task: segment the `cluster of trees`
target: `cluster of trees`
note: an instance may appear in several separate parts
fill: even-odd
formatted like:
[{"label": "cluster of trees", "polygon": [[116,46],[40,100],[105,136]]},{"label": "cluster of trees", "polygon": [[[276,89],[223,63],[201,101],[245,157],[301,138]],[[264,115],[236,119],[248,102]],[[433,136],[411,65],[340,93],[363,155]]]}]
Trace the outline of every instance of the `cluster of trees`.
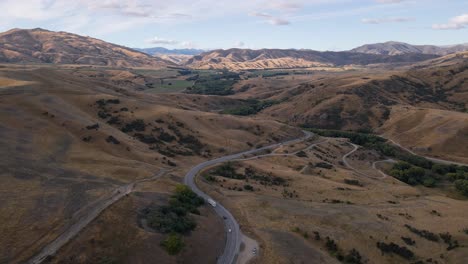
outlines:
[{"label": "cluster of trees", "polygon": [[244,173],[245,174],[237,173],[235,167],[232,162],[227,162],[215,168],[211,173],[211,174],[233,179],[249,179],[257,181],[264,185],[284,186],[288,186],[287,181],[283,178],[277,176],[273,176],[271,173],[267,174],[263,174],[258,172],[254,168],[250,167],[245,168]]},{"label": "cluster of trees", "polygon": [[311,131],[319,135],[329,137],[336,137],[347,138],[353,143],[371,149],[378,151],[381,154],[387,156],[396,158],[407,162],[413,165],[429,169],[432,167],[433,163],[425,158],[410,154],[402,150],[395,146],[388,144],[386,139],[376,135],[368,133],[335,130],[313,129],[308,129]]},{"label": "cluster of trees", "polygon": [[233,87],[235,83],[240,80],[240,76],[238,73],[234,73],[226,71],[224,71],[221,73],[212,74],[205,76],[199,76],[194,86],[186,90],[189,93],[195,94],[216,95],[221,95],[221,96],[234,94]]},{"label": "cluster of trees", "polygon": [[440,233],[439,235],[444,242],[445,243],[448,245],[447,250],[448,251],[459,247],[459,244],[457,240],[453,240],[453,238],[451,234],[447,232],[448,233]]},{"label": "cluster of trees", "polygon": [[416,185],[421,184],[427,187],[431,187],[435,186],[436,180],[435,176],[421,167],[414,166],[406,162],[397,162],[390,171],[390,175],[402,181],[411,185]]},{"label": "cluster of trees", "polygon": [[277,101],[271,100],[266,100],[262,101],[254,99],[244,100],[244,105],[238,107],[232,108],[227,109],[222,112],[224,114],[247,116],[256,114],[264,109],[272,106],[278,103]]},{"label": "cluster of trees", "polygon": [[331,255],[334,255],[337,259],[343,263],[350,264],[359,264],[363,263],[361,254],[355,249],[354,248],[344,255],[341,250],[333,239],[331,239],[328,237],[326,237],[325,248],[329,251]]},{"label": "cluster of trees", "polygon": [[288,181],[283,178],[276,176],[272,175],[271,173],[265,174],[261,173],[257,171],[253,168],[248,166],[245,170],[244,174],[246,178],[254,180],[258,182],[263,185],[283,186],[285,187],[289,186]]},{"label": "cluster of trees", "polygon": [[405,227],[412,232],[417,235],[430,241],[437,242],[439,241],[439,239],[438,235],[429,231],[425,230],[420,230],[407,224],[406,223]]},{"label": "cluster of trees", "polygon": [[[334,240],[327,236],[324,242],[325,247],[330,254],[335,257],[341,262],[347,264],[363,264],[363,258],[359,252],[354,248],[349,251],[345,254]],[[309,235],[307,231],[303,231],[298,227],[296,227],[291,230],[294,232],[302,235],[305,239],[309,239]],[[314,241],[322,241],[319,231],[314,231]]]},{"label": "cluster of trees", "polygon": [[[420,230],[416,228],[409,225],[405,225],[405,227],[415,234],[416,234],[421,237],[433,242],[439,242],[441,239],[446,245],[447,243],[447,251],[454,249],[459,247],[459,244],[457,240],[453,240],[453,238],[451,234],[447,232],[446,233],[442,233],[436,234],[432,232],[425,230]],[[415,244],[414,240],[412,240],[408,238],[403,238],[402,236],[402,238],[406,243],[410,245],[414,245]],[[410,242],[412,243],[407,243]]]},{"label": "cluster of trees", "polygon": [[438,181],[444,178],[454,182],[456,189],[468,197],[468,167],[464,166],[437,164],[425,158],[409,153],[402,149],[387,143],[387,140],[383,138],[365,131],[357,132],[335,130],[313,129],[308,129],[319,135],[329,137],[339,137],[348,138],[352,143],[360,145],[364,147],[378,151],[380,154],[403,161],[395,165],[390,172],[391,175],[406,183],[413,185],[421,184],[428,187],[434,187]]},{"label": "cluster of trees", "polygon": [[381,250],[382,254],[387,253],[393,253],[398,255],[406,259],[411,259],[414,257],[414,253],[410,250],[407,248],[403,246],[400,246],[392,242],[388,244],[384,242],[377,242],[377,247]]},{"label": "cluster of trees", "polygon": [[149,227],[162,233],[173,233],[186,234],[191,231],[196,227],[196,222],[189,214],[199,214],[198,207],[204,204],[204,200],[200,197],[199,197],[185,185],[178,185],[176,188],[175,194],[171,196],[169,205],[155,208],[148,208],[145,212]]},{"label": "cluster of trees", "polygon": [[121,129],[122,132],[127,133],[135,131],[139,131],[140,132],[145,131],[146,127],[145,121],[141,119],[137,119],[127,124],[123,127]]},{"label": "cluster of trees", "polygon": [[161,233],[170,234],[165,240],[161,242],[161,246],[165,248],[169,254],[177,254],[184,246],[181,235],[187,234],[196,228],[196,222],[190,214],[200,214],[198,207],[204,204],[204,200],[184,185],[178,185],[175,190],[175,192],[170,198],[169,205],[156,207],[152,206],[147,208],[142,212],[147,221],[149,227]]},{"label": "cluster of trees", "polygon": [[217,175],[227,178],[236,179],[241,179],[241,180],[246,178],[246,176],[242,174],[236,172],[236,168],[234,166],[231,162],[226,162],[228,163],[223,163],[223,164],[215,168],[210,174]]}]

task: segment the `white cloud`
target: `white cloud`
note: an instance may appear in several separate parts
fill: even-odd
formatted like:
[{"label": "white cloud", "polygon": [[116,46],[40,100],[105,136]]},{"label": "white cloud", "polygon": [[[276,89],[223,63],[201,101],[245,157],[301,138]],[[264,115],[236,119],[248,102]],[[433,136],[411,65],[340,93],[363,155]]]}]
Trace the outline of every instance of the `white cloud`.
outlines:
[{"label": "white cloud", "polygon": [[361,20],[362,23],[369,24],[375,24],[392,23],[399,23],[408,22],[413,20],[412,18],[400,17],[393,17],[389,18],[366,18]]},{"label": "white cloud", "polygon": [[406,0],[377,0],[375,1],[379,3],[388,4],[399,3],[404,1]]},{"label": "white cloud", "polygon": [[245,43],[241,41],[237,41],[234,43],[234,47],[239,48],[241,48],[245,46]]},{"label": "white cloud", "polygon": [[467,14],[463,14],[459,16],[457,16],[451,19],[450,20],[448,23],[444,24],[435,24],[431,27],[434,29],[439,30],[457,30],[466,28],[468,25],[468,12]]},{"label": "white cloud", "polygon": [[179,44],[179,41],[167,39],[156,37],[153,38],[146,41],[148,44],[163,45],[175,45]]},{"label": "white cloud", "polygon": [[198,47],[199,46],[194,43],[190,41],[184,41],[180,43],[180,47],[181,46],[188,49],[193,49]]},{"label": "white cloud", "polygon": [[249,14],[251,16],[258,17],[262,18],[268,22],[269,24],[274,25],[280,26],[285,25],[289,25],[290,23],[291,22],[287,20],[282,18],[276,17],[267,13],[259,12],[254,12]]}]

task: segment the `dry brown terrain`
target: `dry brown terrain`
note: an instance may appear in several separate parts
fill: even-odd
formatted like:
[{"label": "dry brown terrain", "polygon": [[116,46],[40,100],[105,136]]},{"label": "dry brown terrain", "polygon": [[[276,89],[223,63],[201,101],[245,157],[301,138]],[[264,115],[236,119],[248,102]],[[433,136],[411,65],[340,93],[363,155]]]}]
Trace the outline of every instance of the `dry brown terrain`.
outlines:
[{"label": "dry brown terrain", "polygon": [[186,66],[197,69],[227,69],[237,71],[251,69],[279,69],[298,68],[351,65],[366,65],[384,63],[412,63],[430,59],[439,56],[428,54],[417,54],[413,53],[402,56],[399,55],[395,56],[371,54],[348,52],[322,52],[310,50],[298,50],[288,49],[284,50],[278,49],[263,49],[259,50],[241,49],[230,49],[228,50],[217,50],[209,51],[193,57],[186,62]]},{"label": "dry brown terrain", "polygon": [[392,139],[419,154],[436,158],[443,158],[468,164],[468,143],[468,114],[435,109],[400,107],[395,107],[388,121],[379,130],[384,136]]},{"label": "dry brown terrain", "polygon": [[115,67],[162,67],[174,64],[170,62],[159,58],[152,57],[146,54],[121,46],[120,46],[89,37],[85,37],[65,32],[55,32],[37,28],[32,30],[18,29],[14,29],[0,34],[0,62],[5,63],[42,63],[65,64],[80,64],[95,65]]},{"label": "dry brown terrain", "polygon": [[[330,252],[326,246],[326,236],[335,241],[341,254],[345,255],[354,248],[359,252],[364,263],[411,263],[417,260],[431,260],[440,263],[465,263],[468,259],[466,248],[468,241],[468,235],[463,232],[466,227],[467,208],[466,200],[458,197],[447,196],[449,192],[411,187],[390,177],[383,178],[379,172],[372,169],[371,163],[382,158],[374,153],[364,150],[360,150],[349,157],[349,163],[361,173],[355,173],[342,165],[341,157],[353,148],[341,139],[330,139],[325,142],[319,139],[315,142],[324,142],[305,152],[308,157],[288,156],[274,156],[235,163],[238,173],[243,173],[248,167],[260,175],[270,175],[285,179],[287,184],[283,186],[266,184],[249,177],[248,181],[228,179],[214,174],[216,181],[212,183],[200,177],[199,184],[212,195],[224,202],[240,221],[241,227],[261,243],[261,258],[254,263],[308,263],[312,260],[322,263],[338,263],[335,257],[337,253]],[[433,242],[421,237],[410,231],[405,225],[409,225],[421,230],[427,230],[436,234],[449,232],[460,244],[459,248],[448,250],[443,241]],[[394,254],[382,254],[376,246],[377,242],[393,243],[404,246],[414,252],[415,256],[411,261]],[[332,163],[334,168],[328,169],[317,167],[318,162]],[[415,241],[415,245],[407,245],[401,237],[409,237]],[[244,185],[252,185],[253,191],[246,190]],[[318,232],[320,239],[313,233]]]},{"label": "dry brown terrain", "polygon": [[[25,261],[74,222],[78,216],[97,200],[108,196],[118,187],[140,179],[151,178],[163,168],[172,169],[175,176],[163,176],[166,182],[160,186],[158,181],[146,183],[168,192],[167,186],[181,181],[181,175],[191,166],[206,159],[252,148],[246,142],[263,144],[299,135],[300,131],[272,121],[225,116],[197,110],[195,101],[187,95],[182,99],[178,96],[160,96],[143,94],[99,80],[94,81],[74,75],[65,70],[48,67],[22,67],[8,66],[0,69],[0,77],[5,81],[0,89],[0,102],[1,166],[3,170],[1,176],[1,240],[0,262],[16,263]],[[187,253],[177,260],[194,257],[197,252],[187,249]],[[114,208],[132,208],[132,204],[122,205],[116,204]],[[212,214],[206,213],[207,221],[216,222]],[[217,249],[205,244],[205,251]],[[127,224],[132,224],[132,217],[126,218]],[[132,232],[141,233],[142,231],[134,228]],[[110,231],[104,228],[102,236]],[[113,241],[105,240],[103,246]],[[99,233],[87,233],[100,237]],[[193,103],[184,106],[184,101]],[[85,235],[85,240],[93,239]],[[143,186],[137,185],[137,191]],[[115,213],[111,208],[110,215]]]},{"label": "dry brown terrain", "polygon": [[[163,235],[149,230],[139,218],[139,212],[151,204],[164,205],[189,168],[203,161],[301,136],[300,126],[348,130],[368,129],[392,139],[419,154],[468,163],[468,116],[466,112],[468,97],[466,53],[455,54],[410,66],[342,66],[355,59],[363,64],[381,62],[382,57],[344,54],[344,58],[334,53],[309,53],[307,58],[288,57],[288,54],[248,51],[219,54],[208,60],[194,58],[192,67],[207,68],[225,67],[237,70],[249,68],[312,67],[286,70],[289,74],[268,75],[272,71],[241,72],[230,96],[213,96],[181,93],[189,77],[221,75],[222,71],[192,71],[186,75],[173,68],[157,69],[162,63],[137,52],[88,38],[39,30],[28,31],[14,30],[0,35],[8,41],[20,40],[40,51],[0,43],[0,60],[12,62],[42,62],[85,64],[89,65],[0,64],[0,165],[3,169],[0,176],[0,263],[24,263],[94,208],[96,204],[111,197],[123,186],[131,186],[132,192],[113,204],[48,260],[53,263],[147,263],[148,258],[163,263],[213,263],[223,248],[223,223],[208,206],[202,206],[196,230],[184,238],[187,247],[176,257],[169,256],[160,246]],[[467,200],[455,193],[451,182],[435,189],[412,187],[385,175],[373,168],[372,164],[385,158],[372,151],[360,149],[347,158],[352,170],[342,158],[354,148],[344,140],[314,137],[306,142],[283,146],[258,158],[248,157],[234,163],[237,173],[253,173],[249,181],[216,177],[214,183],[200,176],[199,184],[232,212],[241,225],[242,232],[260,242],[260,255],[253,263],[309,263],[311,259],[324,263],[337,263],[336,256],[356,249],[367,263],[398,263],[432,259],[433,263],[467,263],[468,236],[463,230],[467,228]],[[246,106],[249,102],[245,99],[272,100],[273,104],[250,116],[219,114],[227,109]],[[448,250],[441,237],[434,243],[410,231],[405,225],[437,234],[449,232],[461,247]],[[395,243],[411,250],[416,255],[410,261],[393,254],[381,254],[376,242]],[[326,237],[332,239],[339,249],[335,252],[326,248]],[[121,68],[150,64],[153,68]],[[77,48],[90,49],[79,53],[79,59],[74,55]],[[377,168],[389,169],[390,164],[378,163]],[[401,237],[411,238],[416,244],[407,244]]]}]

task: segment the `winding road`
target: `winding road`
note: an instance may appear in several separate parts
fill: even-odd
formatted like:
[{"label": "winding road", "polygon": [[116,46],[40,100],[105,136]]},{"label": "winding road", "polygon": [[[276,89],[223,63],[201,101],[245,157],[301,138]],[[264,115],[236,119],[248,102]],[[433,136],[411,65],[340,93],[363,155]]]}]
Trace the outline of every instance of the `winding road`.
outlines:
[{"label": "winding road", "polygon": [[[211,197],[199,189],[194,181],[199,172],[207,168],[216,164],[234,160],[241,161],[251,160],[271,156],[287,156],[294,155],[300,152],[301,150],[291,153],[271,153],[245,158],[245,155],[255,154],[262,151],[276,148],[284,144],[290,144],[306,140],[314,134],[307,131],[303,131],[305,135],[300,138],[280,143],[227,156],[222,157],[201,163],[189,170],[185,176],[184,183],[198,195],[206,200],[211,199]],[[224,252],[218,259],[217,264],[234,264],[238,256],[241,242],[241,232],[238,224],[234,217],[227,209],[217,202],[217,205],[213,208],[218,215],[224,219],[226,233],[227,237]],[[347,158],[359,149],[360,146],[349,142],[353,147],[353,149],[342,157],[342,160],[345,166],[362,176],[374,178],[359,171],[350,165]],[[384,160],[373,162],[372,167],[382,174],[382,179],[384,179],[388,176],[376,167],[376,164],[385,162],[394,163],[397,161],[391,159]],[[440,163],[464,165],[464,164],[431,158],[427,158]],[[329,139],[312,144],[303,150],[308,150],[317,145],[328,141]],[[402,147],[404,149],[412,153],[412,151]],[[392,140],[395,145],[401,146]],[[231,233],[227,231],[231,229]]]},{"label": "winding road", "polygon": [[[262,151],[276,148],[284,144],[289,144],[298,142],[309,139],[314,134],[307,131],[303,131],[305,135],[300,138],[255,149],[223,157],[201,163],[190,169],[185,176],[184,183],[198,195],[206,200],[213,199],[198,188],[195,182],[195,178],[200,171],[216,164],[239,159],[246,155],[254,154]],[[217,202],[217,205],[213,208],[220,217],[224,219],[226,234],[226,242],[224,251],[222,255],[218,257],[217,264],[234,264],[239,253],[241,242],[241,233],[240,228],[236,220],[233,216],[227,209]],[[230,228],[231,232],[227,232]]]}]

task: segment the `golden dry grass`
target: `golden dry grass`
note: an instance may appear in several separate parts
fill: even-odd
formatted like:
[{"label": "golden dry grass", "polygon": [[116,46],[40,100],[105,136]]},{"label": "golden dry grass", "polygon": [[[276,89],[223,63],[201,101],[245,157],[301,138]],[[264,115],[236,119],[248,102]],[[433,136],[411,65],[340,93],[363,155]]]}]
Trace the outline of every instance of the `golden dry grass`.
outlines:
[{"label": "golden dry grass", "polygon": [[[468,236],[461,231],[467,226],[465,219],[468,213],[466,201],[446,197],[444,192],[411,187],[391,178],[377,179],[360,176],[355,174],[339,164],[340,156],[352,149],[333,138],[330,142],[320,145],[321,151],[313,150],[308,153],[309,158],[289,157],[273,157],[257,159],[239,164],[239,171],[248,166],[254,167],[258,171],[269,172],[289,180],[290,187],[267,187],[248,181],[255,188],[255,192],[227,190],[227,187],[242,186],[246,183],[238,180],[222,181],[213,185],[199,179],[199,184],[234,212],[243,229],[260,242],[262,258],[254,263],[284,263],[291,260],[296,263],[315,261],[322,263],[337,263],[336,259],[328,254],[324,245],[324,237],[328,236],[335,240],[339,247],[345,252],[355,247],[369,263],[404,263],[404,259],[394,255],[382,255],[376,246],[377,241],[392,242],[410,248],[420,260],[431,258],[441,263],[464,263],[468,257],[464,246],[447,252],[447,245],[442,242],[435,243],[416,236],[403,226],[406,224],[438,234],[448,232],[462,245],[468,244]],[[330,156],[327,160],[332,161],[336,167],[330,170],[318,168],[311,169],[305,174],[297,170],[310,162],[315,163],[320,160],[313,153],[321,154],[325,150]],[[369,155],[365,150],[350,158],[353,166],[370,172],[369,163],[358,160],[361,155]],[[401,236],[410,237],[416,241],[416,246],[408,246],[402,241]],[[286,198],[282,195],[283,188],[296,193],[298,197]],[[354,179],[360,182],[361,186],[345,184],[344,179]],[[314,231],[319,232],[323,240],[317,242],[314,238]],[[299,233],[292,230],[297,227],[301,229]],[[309,237],[302,237],[306,231]],[[342,201],[335,204],[332,200]]]},{"label": "golden dry grass", "polygon": [[428,109],[409,107],[395,107],[389,120],[378,130],[384,135],[396,141],[418,153],[428,156],[468,163],[468,132],[468,114],[456,112],[433,109]]}]

